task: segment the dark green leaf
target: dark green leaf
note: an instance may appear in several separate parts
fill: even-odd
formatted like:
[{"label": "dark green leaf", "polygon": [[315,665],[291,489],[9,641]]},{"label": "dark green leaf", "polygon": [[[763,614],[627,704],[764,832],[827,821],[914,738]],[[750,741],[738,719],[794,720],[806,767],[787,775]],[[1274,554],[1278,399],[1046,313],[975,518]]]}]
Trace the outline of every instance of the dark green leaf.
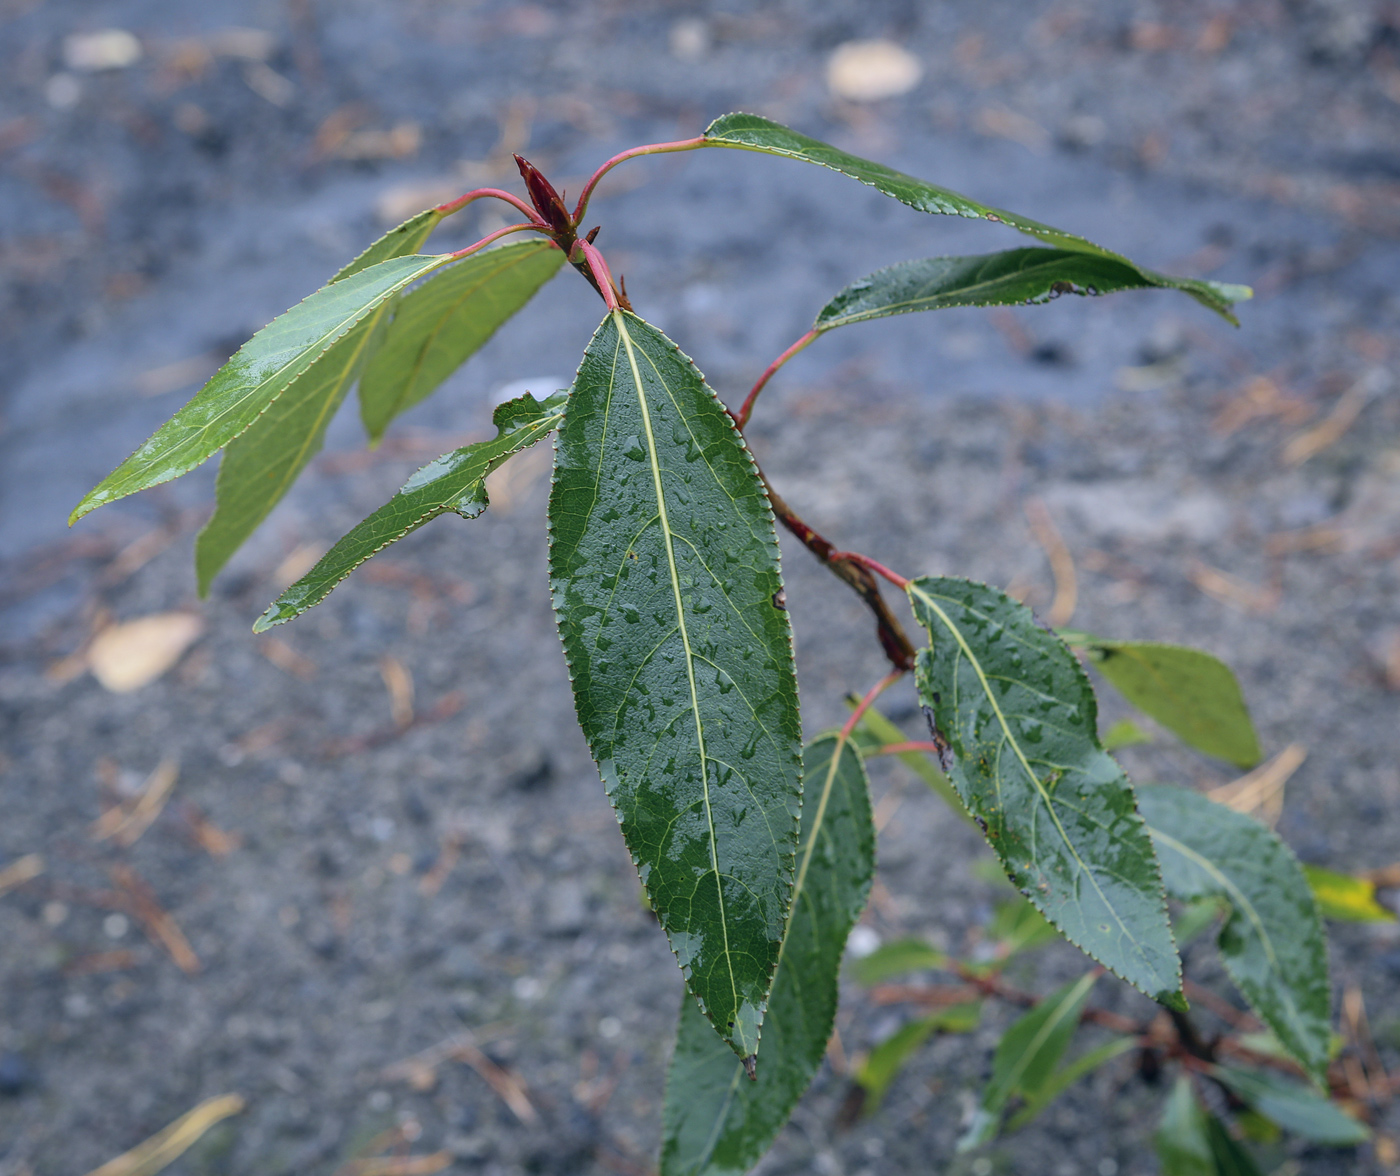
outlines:
[{"label": "dark green leaf", "polygon": [[361,416],[372,439],[377,442],[393,418],[424,399],[487,341],[502,324],[523,307],[564,262],[564,254],[548,240],[529,240],[474,254],[444,270],[396,301],[385,339],[368,364],[360,384]]},{"label": "dark green leaf", "polygon": [[716,1034],[689,995],[683,997],[677,1044],[667,1083],[661,1173],[665,1176],[746,1172],[767,1149],[810,1082],[826,1050],[836,1014],[838,970],[847,935],[865,905],[874,871],[874,837],[865,772],[855,749],[830,735],[810,743],[804,755],[806,790],[791,918],[780,956],[763,1031],[763,1055],[755,1081],[749,1081],[731,1049]]},{"label": "dark green leaf", "polygon": [[560,393],[541,403],[528,393],[497,408],[493,418],[498,430],[497,438],[468,445],[438,459],[418,471],[391,500],[345,535],[307,574],[286,589],[255,623],[256,633],[289,620],[319,603],[346,576],[377,552],[444,513],[453,512],[469,519],[478,516],[488,505],[484,484],[486,476],[515,454],[551,433],[562,419],[567,394]]},{"label": "dark green leaf", "polygon": [[876,1110],[892,1082],[904,1065],[933,1032],[937,1031],[961,1033],[974,1031],[980,1022],[981,1008],[980,1001],[946,1007],[902,1026],[872,1050],[855,1075],[855,1082],[864,1089],[866,1096],[862,1112],[869,1115]]},{"label": "dark green leaf", "polygon": [[198,465],[249,428],[290,386],[328,352],[335,343],[411,282],[450,260],[450,255],[389,258],[324,287],[256,333],[179,412],[82,500],[71,516],[70,522],[109,502],[177,477]]},{"label": "dark green leaf", "polygon": [[1034,1093],[1027,1095],[1024,1106],[1014,1114],[1007,1123],[1007,1130],[1018,1130],[1028,1124],[1062,1093],[1081,1079],[1121,1055],[1138,1047],[1136,1040],[1130,1037],[1117,1037],[1082,1055],[1054,1072]]},{"label": "dark green leaf", "polygon": [[[323,443],[326,428],[381,338],[392,300],[388,299],[337,341],[260,416],[226,447],[217,479],[215,512],[196,539],[195,558],[199,595],[205,596],[213,579],[239,547],[280,500]],[[381,261],[416,253],[442,216],[435,210],[427,210],[384,235],[332,278],[337,283]]]},{"label": "dark green leaf", "polygon": [[1233,303],[1253,296],[1248,287],[1170,277],[1139,268],[1127,259],[1085,239],[1003,210],[986,206],[957,193],[853,155],[764,118],[744,113],[733,113],[719,117],[706,129],[705,138],[712,145],[750,150],[802,160],[846,174],[921,212],[976,218],[1003,223],[1058,249],[1117,262],[1140,274],[1149,284],[1179,288],[1233,323],[1229,308]]},{"label": "dark green leaf", "polygon": [[1261,1071],[1247,1071],[1221,1066],[1213,1066],[1212,1074],[1252,1107],[1282,1128],[1312,1142],[1336,1146],[1353,1146],[1367,1141],[1372,1134],[1366,1125],[1346,1114],[1336,1105],[1309,1087],[1278,1075]]},{"label": "dark green leaf", "polygon": [[1039,627],[1029,609],[999,591],[967,580],[930,577],[910,582],[909,595],[917,620],[929,630],[932,648],[920,652],[917,671],[921,699],[953,755],[951,779],[1016,886],[1070,941],[1154,999],[1181,1008],[1180,967],[1170,930],[1159,868],[1128,779],[1097,741],[1097,706],[1091,686],[1076,658],[1057,636]]},{"label": "dark green leaf", "polygon": [[1003,1036],[994,1054],[992,1075],[984,1092],[979,1109],[956,1148],[961,1152],[984,1144],[996,1135],[1002,1112],[1012,1097],[1019,1093],[1032,1097],[1051,1080],[1057,1065],[1073,1037],[1097,974],[1092,972],[1052,993],[1012,1024]]},{"label": "dark green leaf", "polygon": [[1157,847],[1168,892],[1184,902],[1209,897],[1225,898],[1233,910],[1219,932],[1219,950],[1230,976],[1257,1013],[1302,1064],[1320,1077],[1327,1063],[1330,1037],[1330,997],[1325,938],[1315,899],[1292,851],[1272,832],[1254,820],[1187,789],[1158,785],[1140,788],[1140,804]]},{"label": "dark green leaf", "polygon": [[1377,888],[1375,883],[1367,879],[1304,864],[1302,868],[1324,916],[1339,921],[1362,922],[1396,922],[1396,914],[1379,903],[1376,897]]},{"label": "dark green leaf", "polygon": [[1179,286],[1181,282],[1139,268],[1117,258],[1064,249],[1022,248],[990,254],[936,257],[902,262],[876,271],[843,288],[818,314],[812,328],[820,333],[844,325],[893,315],[958,307],[977,307],[1047,303],[1063,294],[1100,295],[1122,290]]},{"label": "dark green leaf", "polygon": [[851,975],[858,983],[868,986],[879,983],[891,977],[918,971],[946,968],[949,962],[947,954],[918,939],[907,938],[881,946],[867,956],[853,962],[850,967]]},{"label": "dark green leaf", "polygon": [[1252,767],[1262,757],[1257,737],[1237,680],[1229,667],[1212,655],[1198,649],[1161,643],[1104,640],[1096,637],[1071,642],[1086,646],[1093,665],[1130,703],[1199,750],[1242,767]]},{"label": "dark green leaf", "polygon": [[1217,1176],[1218,1172],[1211,1143],[1207,1112],[1200,1106],[1188,1077],[1181,1075],[1177,1079],[1165,1105],[1161,1121],[1155,1136],[1156,1148],[1161,1168],[1161,1176]]},{"label": "dark green leaf", "polygon": [[584,354],[559,434],[549,511],[551,583],[580,721],[652,904],[695,994],[717,1029],[741,1056],[753,1055],[787,920],[801,792],[800,726],[788,614],[780,605],[781,581],[773,517],[751,457],[725,409],[688,359],[659,330],[620,310],[607,315]]}]

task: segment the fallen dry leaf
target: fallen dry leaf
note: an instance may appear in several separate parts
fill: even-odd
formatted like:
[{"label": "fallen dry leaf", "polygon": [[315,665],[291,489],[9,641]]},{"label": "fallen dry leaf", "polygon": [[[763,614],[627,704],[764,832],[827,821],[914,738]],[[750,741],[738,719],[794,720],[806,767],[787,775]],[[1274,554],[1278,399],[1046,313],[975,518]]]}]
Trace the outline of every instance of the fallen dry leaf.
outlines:
[{"label": "fallen dry leaf", "polygon": [[1054,581],[1054,597],[1047,616],[1048,624],[1057,627],[1068,625],[1077,605],[1077,577],[1073,559],[1044,501],[1039,498],[1030,498],[1025,505],[1025,510],[1033,535],[1047,555]]},{"label": "fallen dry leaf", "polygon": [[32,853],[20,857],[9,865],[0,870],[0,896],[42,874],[44,870],[44,859],[40,854]]},{"label": "fallen dry leaf", "polygon": [[93,1170],[88,1176],[152,1176],[173,1162],[218,1122],[242,1111],[245,1105],[244,1099],[238,1094],[226,1094],[205,1101],[136,1147]]},{"label": "fallen dry leaf", "polygon": [[163,809],[179,776],[179,764],[177,759],[167,756],[149,776],[136,796],[129,801],[109,807],[94,824],[91,831],[92,840],[99,841],[111,838],[124,847],[130,847],[149,828]]},{"label": "fallen dry leaf", "polygon": [[1284,786],[1306,759],[1308,753],[1303,745],[1295,743],[1290,745],[1271,759],[1236,780],[1208,791],[1210,798],[1239,812],[1256,815],[1272,828],[1277,822],[1282,810]]},{"label": "fallen dry leaf", "polygon": [[884,40],[849,41],[836,49],[828,61],[827,82],[834,95],[855,102],[873,102],[901,95],[913,90],[923,78],[923,67],[919,60],[898,44]]},{"label": "fallen dry leaf", "polygon": [[157,679],[176,664],[188,648],[203,633],[204,623],[198,615],[182,612],[168,612],[108,625],[96,634],[88,650],[87,661],[92,673],[105,688],[115,693],[130,693]]}]

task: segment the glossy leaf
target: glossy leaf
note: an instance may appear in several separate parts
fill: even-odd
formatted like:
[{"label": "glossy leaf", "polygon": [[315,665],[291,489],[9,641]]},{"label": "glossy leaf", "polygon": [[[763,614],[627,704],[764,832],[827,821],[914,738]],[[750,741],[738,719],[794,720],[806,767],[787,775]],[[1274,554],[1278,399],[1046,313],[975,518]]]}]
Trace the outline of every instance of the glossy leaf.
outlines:
[{"label": "glossy leaf", "polygon": [[247,430],[292,384],[330,351],[334,344],[407,285],[450,260],[450,255],[416,255],[384,260],[323,287],[255,334],[195,395],[192,399],[120,466],[84,498],[72,514],[70,522],[107,503],[181,475],[202,462]]},{"label": "glossy leaf", "polygon": [[[206,595],[214,577],[278,502],[322,446],[327,426],[382,338],[382,329],[394,299],[387,299],[332,346],[260,416],[225,448],[217,479],[215,512],[196,538],[195,559],[199,595]],[[427,210],[385,234],[332,278],[332,283],[341,281],[380,261],[417,253],[442,216],[435,210]]]},{"label": "glossy leaf", "polygon": [[1162,1118],[1154,1138],[1162,1176],[1219,1176],[1208,1127],[1208,1113],[1200,1106],[1189,1078],[1182,1074],[1177,1079],[1164,1107]]},{"label": "glossy leaf", "polygon": [[853,155],[764,118],[746,113],[732,113],[716,119],[705,131],[705,139],[710,145],[750,150],[792,158],[823,166],[850,176],[919,211],[932,214],[953,215],[1004,223],[1059,250],[1116,262],[1139,274],[1147,284],[1179,288],[1233,323],[1230,305],[1253,295],[1248,287],[1215,282],[1176,278],[1139,268],[1126,258],[1077,235],[1068,233],[1004,210],[984,205],[960,194]]},{"label": "glossy leaf", "polygon": [[846,938],[865,905],[874,871],[875,840],[864,768],[853,746],[827,735],[808,745],[804,757],[806,789],[791,918],[780,956],[763,1031],[764,1045],[756,1080],[750,1082],[733,1052],[716,1034],[689,995],[683,997],[677,1044],[667,1082],[661,1174],[671,1176],[745,1172],[758,1160],[787,1119],[821,1063],[834,1025],[839,967]]},{"label": "glossy leaf", "polygon": [[975,1030],[980,1022],[981,1002],[971,1002],[947,1007],[905,1024],[873,1049],[855,1074],[855,1082],[866,1092],[862,1112],[869,1115],[876,1110],[892,1082],[906,1063],[934,1032],[966,1033]]},{"label": "glossy leaf", "polygon": [[489,339],[500,326],[522,308],[563,263],[564,254],[548,240],[532,239],[472,255],[440,272],[397,300],[382,344],[370,360],[362,378],[359,393],[362,420],[372,440],[378,441],[393,418],[424,399]]},{"label": "glossy leaf", "polygon": [[1162,643],[1108,640],[1081,634],[1067,634],[1068,640],[1087,649],[1093,667],[1135,707],[1154,719],[1196,749],[1244,768],[1257,764],[1262,755],[1251,717],[1234,673],[1221,660],[1199,649]]},{"label": "glossy leaf", "polygon": [[498,430],[496,438],[471,444],[436,459],[415,473],[389,502],[362,521],[331,548],[306,575],[288,587],[257,621],[254,627],[256,633],[290,620],[322,601],[340,581],[377,552],[441,515],[452,512],[470,520],[483,512],[489,504],[484,484],[487,475],[517,453],[551,433],[562,419],[567,394],[561,392],[541,403],[529,393],[497,407],[492,419]]},{"label": "glossy leaf", "polygon": [[1159,868],[1128,779],[1097,741],[1097,704],[1084,671],[1062,640],[1038,626],[1029,609],[994,588],[959,579],[927,577],[910,582],[909,595],[916,617],[929,631],[932,647],[919,654],[917,674],[921,700],[954,756],[950,777],[1014,884],[1072,943],[1156,1000],[1182,1008],[1180,968],[1170,930]]},{"label": "glossy leaf", "polygon": [[1305,864],[1301,867],[1324,917],[1340,921],[1357,922],[1395,922],[1397,917],[1395,913],[1379,903],[1376,898],[1377,888],[1375,883],[1367,879]]},{"label": "glossy leaf", "polygon": [[984,1091],[980,1106],[967,1130],[956,1146],[959,1152],[985,1144],[996,1135],[1002,1112],[1015,1094],[1033,1096],[1051,1080],[1057,1065],[1073,1037],[1097,975],[1091,972],[1048,996],[1012,1024],[1003,1036],[994,1054],[991,1077]]},{"label": "glossy leaf", "polygon": [[606,316],[584,354],[559,434],[549,511],[551,583],[579,718],[651,902],[695,994],[719,1032],[741,1056],[753,1056],[787,920],[801,792],[801,741],[789,621],[779,595],[782,588],[773,518],[755,466],[729,415],[693,365],[661,332],[631,314],[617,311]]},{"label": "glossy leaf", "polygon": [[1009,1131],[1019,1130],[1039,1115],[1046,1107],[1074,1084],[1109,1062],[1138,1047],[1137,1041],[1130,1037],[1117,1037],[1082,1055],[1058,1069],[1033,1093],[1026,1097],[1024,1106],[1013,1115],[1006,1125]]},{"label": "glossy leaf", "polygon": [[1315,1143],[1337,1146],[1351,1146],[1366,1142],[1372,1136],[1368,1127],[1345,1113],[1336,1105],[1309,1087],[1276,1074],[1259,1071],[1248,1071],[1222,1066],[1213,1066],[1210,1072],[1250,1106],[1285,1130]]},{"label": "glossy leaf", "polygon": [[819,333],[849,324],[895,315],[952,308],[1037,304],[1049,302],[1064,294],[1101,295],[1123,290],[1180,286],[1179,281],[1139,268],[1117,258],[1063,249],[1021,248],[991,254],[937,257],[896,263],[858,279],[839,292],[817,315],[812,328]]},{"label": "glossy leaf", "polygon": [[1140,804],[1158,851],[1168,892],[1184,902],[1211,897],[1225,898],[1233,910],[1218,934],[1219,951],[1231,978],[1261,1018],[1305,1067],[1320,1077],[1327,1063],[1330,1037],[1330,997],[1325,938],[1315,899],[1291,850],[1272,832],[1252,819],[1185,788],[1157,785],[1140,788]]},{"label": "glossy leaf", "polygon": [[907,938],[881,946],[867,956],[853,962],[850,966],[851,975],[860,984],[870,986],[895,976],[917,971],[946,969],[950,961],[949,955],[918,939]]}]

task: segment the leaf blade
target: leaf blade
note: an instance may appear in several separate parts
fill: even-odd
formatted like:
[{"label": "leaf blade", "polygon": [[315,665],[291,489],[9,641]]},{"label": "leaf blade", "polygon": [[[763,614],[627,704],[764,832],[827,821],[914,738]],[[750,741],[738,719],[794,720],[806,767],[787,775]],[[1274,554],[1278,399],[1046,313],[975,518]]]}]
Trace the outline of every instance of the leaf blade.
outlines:
[{"label": "leaf blade", "polygon": [[1211,1069],[1211,1074],[1256,1110],[1282,1128],[1312,1142],[1333,1146],[1355,1146],[1370,1140],[1371,1132],[1366,1125],[1348,1115],[1328,1099],[1307,1086],[1264,1071],[1248,1071],[1216,1064]]},{"label": "leaf blade", "polygon": [[375,309],[419,277],[446,263],[450,255],[414,255],[384,260],[320,289],[255,334],[176,414],[80,502],[70,517],[71,522],[107,503],[182,475],[246,431],[284,391]]},{"label": "leaf blade", "polygon": [[373,442],[378,441],[393,418],[424,399],[477,350],[558,271],[565,257],[549,240],[532,240],[507,245],[470,256],[445,269],[397,300],[382,344],[369,361],[359,386],[361,418]]},{"label": "leaf blade", "polygon": [[934,1032],[971,1032],[980,1022],[981,1002],[970,1002],[945,1008],[905,1024],[874,1048],[856,1073],[854,1080],[866,1092],[862,1113],[868,1115],[875,1111],[903,1066]]},{"label": "leaf blade", "polygon": [[717,1036],[689,994],[684,996],[676,1048],[667,1082],[661,1176],[687,1176],[748,1171],[784,1124],[822,1061],[833,1026],[837,1003],[837,978],[845,940],[864,907],[874,872],[874,835],[865,771],[855,748],[829,735],[809,743],[803,759],[810,800],[803,808],[798,875],[794,885],[793,912],[777,968],[764,1031],[764,1055],[755,1082],[748,1081],[732,1050]]},{"label": "leaf blade", "polygon": [[773,518],[750,456],[726,411],[687,358],[661,333],[632,314],[609,312],[585,352],[559,434],[549,512],[551,584],[578,716],[654,908],[698,1000],[737,1053],[752,1056],[785,929],[798,827],[801,745],[789,622],[778,596],[781,584]]},{"label": "leaf blade", "polygon": [[927,577],[910,582],[909,597],[917,619],[929,632],[933,648],[921,651],[916,672],[921,700],[953,752],[952,781],[1016,887],[1075,945],[1152,998],[1182,1008],[1180,965],[1171,934],[1159,868],[1129,781],[1096,740],[1097,708],[1091,686],[1074,656],[1059,639],[1039,627],[1028,609],[999,591],[964,579]]},{"label": "leaf blade", "polygon": [[1330,1041],[1330,997],[1325,938],[1315,899],[1292,851],[1272,832],[1259,823],[1187,789],[1154,784],[1140,789],[1139,801],[1158,851],[1168,891],[1184,902],[1209,897],[1225,898],[1233,908],[1217,937],[1222,958],[1236,986],[1291,1054],[1316,1076],[1325,1073]]},{"label": "leaf blade", "polygon": [[284,590],[257,621],[253,631],[260,632],[290,620],[322,601],[338,583],[374,554],[442,514],[453,512],[472,519],[488,506],[483,485],[487,475],[513,455],[534,444],[556,428],[563,417],[566,396],[561,393],[540,402],[528,394],[498,407],[494,415],[498,437],[469,445],[442,456],[415,473],[396,496],[341,538],[306,575]]}]

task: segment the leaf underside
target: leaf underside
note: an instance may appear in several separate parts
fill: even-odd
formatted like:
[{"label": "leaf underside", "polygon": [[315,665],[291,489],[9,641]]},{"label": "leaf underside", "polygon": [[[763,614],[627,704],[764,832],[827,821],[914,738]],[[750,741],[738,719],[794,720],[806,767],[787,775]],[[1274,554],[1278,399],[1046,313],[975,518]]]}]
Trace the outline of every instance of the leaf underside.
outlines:
[{"label": "leaf underside", "polygon": [[865,771],[852,744],[827,735],[808,745],[804,755],[805,792],[792,911],[763,1027],[763,1059],[752,1082],[730,1048],[718,1038],[690,995],[683,996],[677,1042],[667,1082],[661,1176],[710,1176],[747,1171],[762,1155],[790,1115],[822,1061],[834,1024],[839,966],[847,935],[866,904],[874,870],[875,841]]},{"label": "leaf underside", "polygon": [[1153,999],[1183,1008],[1179,961],[1171,934],[1159,866],[1127,776],[1097,742],[1097,704],[1085,673],[1062,640],[1037,625],[1029,609],[995,589],[966,580],[930,577],[912,581],[908,592],[917,620],[929,630],[932,648],[919,653],[917,677],[922,702],[955,757],[950,777],[1015,885],[1070,941]]},{"label": "leaf underside", "polygon": [[378,441],[393,418],[428,396],[507,321],[558,271],[565,255],[547,240],[529,240],[474,254],[440,272],[396,301],[382,342],[366,366],[359,388],[361,417],[372,440]]},{"label": "leaf underside", "polygon": [[560,429],[549,509],[551,588],[580,721],[653,906],[694,993],[720,1034],[740,1056],[753,1056],[786,923],[801,794],[801,738],[788,616],[783,607],[774,521],[754,464],[728,414],[690,361],[659,330],[620,310],[606,316],[584,354]]},{"label": "leaf underside", "polygon": [[340,581],[373,555],[437,517],[450,511],[468,519],[478,516],[488,505],[484,483],[487,475],[517,453],[553,432],[563,417],[566,394],[561,392],[541,403],[528,393],[497,408],[492,418],[499,432],[492,440],[473,443],[436,459],[415,473],[396,495],[337,542],[306,575],[288,587],[257,621],[254,627],[256,633],[290,620],[322,601]]},{"label": "leaf underside", "polygon": [[1136,266],[1133,262],[1084,238],[972,200],[960,194],[853,155],[764,118],[746,113],[732,113],[716,119],[703,134],[709,144],[788,157],[823,166],[850,176],[919,211],[932,214],[953,215],[1004,223],[1059,250],[1115,261],[1139,274],[1146,285],[1172,287],[1183,291],[1235,324],[1230,305],[1253,296],[1248,287],[1208,281],[1170,277]]},{"label": "leaf underside", "polygon": [[1167,728],[1193,748],[1241,767],[1253,767],[1262,755],[1253,724],[1236,677],[1224,662],[1203,650],[1163,643],[1108,640],[1095,637],[1084,639],[1094,668],[1132,705]]},{"label": "leaf underside", "polygon": [[385,259],[326,285],[255,334],[187,403],[131,456],[83,499],[71,515],[70,522],[107,503],[174,478],[202,463],[253,425],[290,386],[335,349],[335,345],[407,285],[448,261],[448,255],[413,255]]},{"label": "leaf underside", "polygon": [[1225,898],[1233,910],[1218,934],[1219,951],[1234,983],[1291,1054],[1317,1077],[1325,1073],[1330,1041],[1330,990],[1325,937],[1315,898],[1293,853],[1276,835],[1256,821],[1187,789],[1158,785],[1140,788],[1140,804],[1158,851],[1168,892],[1184,902],[1210,897]]}]

